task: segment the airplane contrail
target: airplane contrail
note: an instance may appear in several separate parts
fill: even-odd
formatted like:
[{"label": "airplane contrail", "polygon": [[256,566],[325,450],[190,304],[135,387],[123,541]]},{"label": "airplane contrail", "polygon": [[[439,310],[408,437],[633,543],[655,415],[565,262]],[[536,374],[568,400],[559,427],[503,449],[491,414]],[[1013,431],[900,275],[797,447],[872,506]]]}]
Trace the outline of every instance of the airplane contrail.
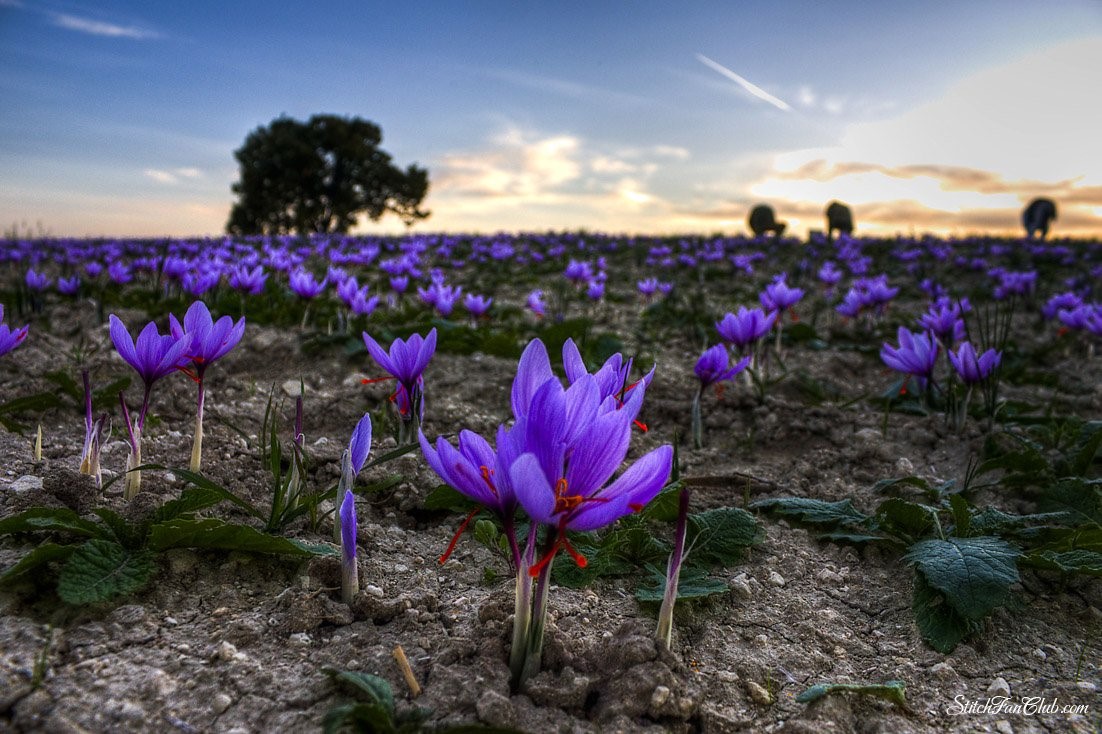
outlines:
[{"label": "airplane contrail", "polygon": [[698,52],[695,57],[702,63],[735,82],[752,95],[767,102],[784,111],[792,111],[791,107],[782,100],[772,95],[726,67]]}]

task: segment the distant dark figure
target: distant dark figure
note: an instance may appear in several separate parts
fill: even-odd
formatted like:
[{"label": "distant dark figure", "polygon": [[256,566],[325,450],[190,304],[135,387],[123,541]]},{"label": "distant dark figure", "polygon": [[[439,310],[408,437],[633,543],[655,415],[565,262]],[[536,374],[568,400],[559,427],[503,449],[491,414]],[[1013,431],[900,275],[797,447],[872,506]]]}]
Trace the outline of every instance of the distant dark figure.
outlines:
[{"label": "distant dark figure", "polygon": [[842,203],[837,201],[832,201],[828,206],[825,213],[827,220],[827,239],[830,243],[833,239],[835,229],[840,234],[851,235],[854,228],[852,212],[849,207]]},{"label": "distant dark figure", "polygon": [[786,226],[785,222],[776,222],[774,210],[769,205],[759,204],[752,209],[750,213],[748,223],[751,230],[755,236],[760,236],[768,232],[773,232],[775,237],[780,238],[785,230]]},{"label": "distant dark figure", "polygon": [[1049,223],[1057,218],[1055,203],[1050,199],[1041,197],[1032,200],[1024,210],[1022,216],[1022,222],[1029,239],[1034,239],[1036,231],[1040,233],[1040,239],[1046,239],[1049,229]]}]

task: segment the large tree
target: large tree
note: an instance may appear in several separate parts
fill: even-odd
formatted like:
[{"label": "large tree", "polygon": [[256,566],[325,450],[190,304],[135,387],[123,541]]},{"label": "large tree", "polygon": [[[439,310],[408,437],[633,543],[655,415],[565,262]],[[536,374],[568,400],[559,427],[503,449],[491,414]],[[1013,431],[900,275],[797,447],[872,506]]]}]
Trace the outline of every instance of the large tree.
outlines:
[{"label": "large tree", "polygon": [[428,190],[427,170],[411,164],[403,171],[391,163],[391,156],[379,147],[382,137],[380,128],[367,120],[317,114],[304,123],[284,116],[252,132],[234,154],[240,165],[240,180],[231,188],[238,197],[227,224],[228,232],[242,234],[270,234],[348,231],[361,213],[376,221],[389,211],[395,213],[408,225],[429,215],[419,207]]}]

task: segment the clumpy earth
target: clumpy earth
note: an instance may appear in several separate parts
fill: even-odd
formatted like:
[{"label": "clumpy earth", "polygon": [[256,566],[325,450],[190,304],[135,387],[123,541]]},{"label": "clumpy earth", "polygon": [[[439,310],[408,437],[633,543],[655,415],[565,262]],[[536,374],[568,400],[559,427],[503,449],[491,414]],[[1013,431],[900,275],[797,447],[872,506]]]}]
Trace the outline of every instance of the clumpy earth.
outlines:
[{"label": "clumpy earth", "polygon": [[[519,694],[509,694],[507,659],[513,602],[510,570],[502,558],[467,534],[445,565],[437,563],[462,516],[424,509],[424,499],[440,482],[416,452],[363,473],[362,484],[399,472],[400,485],[359,501],[360,595],[350,607],[340,602],[339,562],[175,549],[160,556],[154,582],[118,603],[74,608],[62,604],[45,581],[0,590],[0,729],[16,731],[278,732],[319,730],[327,710],[350,699],[323,671],[328,668],[372,673],[392,684],[400,710],[429,709],[428,726],[475,724],[527,732],[1095,732],[1102,716],[1102,594],[1097,583],[1024,571],[1010,606],[996,610],[983,631],[945,656],[924,645],[912,619],[910,570],[895,554],[815,541],[805,530],[762,517],[766,537],[739,565],[716,571],[730,591],[678,609],[672,651],[655,644],[656,610],[636,602],[634,578],[599,579],[586,589],[553,588],[543,670]],[[854,397],[882,392],[892,379],[875,353],[794,346],[786,347],[785,360],[846,397],[811,402],[793,377],[773,386],[760,405],[742,381],[705,396],[706,448],[679,447],[683,476],[711,478],[694,496],[694,509],[739,505],[764,497],[848,498],[867,512],[881,499],[871,488],[880,479],[914,474],[936,481],[960,479],[983,443],[982,427],[969,423],[958,437],[939,416],[889,415]],[[341,451],[364,410],[386,411],[387,383],[361,384],[379,373],[364,353],[303,351],[300,332],[250,324],[241,345],[209,370],[204,474],[261,504],[268,490],[256,443],[272,388],[287,425],[300,377],[305,385],[305,432],[312,487],[335,484]],[[83,440],[83,415],[75,408],[44,413],[42,460],[32,458],[33,437],[0,430],[0,518],[32,506],[107,507],[136,516],[179,494],[184,484],[168,471],[146,471],[142,495],[128,508],[118,481],[101,494],[77,471]],[[489,435],[508,415],[514,359],[440,353],[426,372],[426,434],[431,437],[467,428]],[[659,365],[641,416],[650,429],[635,438],[631,458],[687,432],[698,344],[686,337],[646,346]],[[190,457],[195,385],[180,376],[156,384],[144,460],[184,468]],[[53,388],[41,375],[54,368],[76,369],[64,330],[37,328],[26,343],[0,361],[0,401]],[[1082,360],[1071,351],[1053,355],[1046,367],[1076,389],[1056,397],[1083,418],[1102,416],[1102,360]],[[65,316],[85,333],[84,359],[100,384],[128,372],[93,315],[77,309]],[[907,709],[870,697],[837,694],[805,706],[794,698],[812,684],[905,682]],[[1089,706],[1079,714],[954,713],[960,704],[1002,695]],[[106,480],[124,469],[127,447],[117,421],[102,454]],[[38,540],[29,536],[0,537],[0,568],[8,568]],[[400,645],[423,692],[414,700],[393,655]],[[385,421],[378,421],[373,457],[396,446]],[[297,523],[287,533],[316,543],[332,536]],[[225,503],[204,513],[246,523],[246,515]],[[145,314],[120,312],[128,324],[142,323]],[[999,505],[997,489],[976,500]]]}]

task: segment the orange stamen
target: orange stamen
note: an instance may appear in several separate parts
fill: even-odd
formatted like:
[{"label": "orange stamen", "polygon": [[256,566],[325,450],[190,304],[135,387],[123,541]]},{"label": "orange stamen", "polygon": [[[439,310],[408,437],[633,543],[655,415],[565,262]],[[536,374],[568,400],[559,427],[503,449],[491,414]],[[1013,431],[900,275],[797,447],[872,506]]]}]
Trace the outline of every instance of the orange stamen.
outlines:
[{"label": "orange stamen", "polygon": [[482,464],[480,468],[481,475],[484,481],[494,496],[497,497],[498,493],[492,479],[494,472],[493,470]]},{"label": "orange stamen", "polygon": [[454,550],[457,544],[459,539],[466,529],[473,518],[481,511],[481,507],[476,507],[470,512],[462,522],[447,547],[445,552],[439,557],[439,562],[442,566],[446,562]]}]

